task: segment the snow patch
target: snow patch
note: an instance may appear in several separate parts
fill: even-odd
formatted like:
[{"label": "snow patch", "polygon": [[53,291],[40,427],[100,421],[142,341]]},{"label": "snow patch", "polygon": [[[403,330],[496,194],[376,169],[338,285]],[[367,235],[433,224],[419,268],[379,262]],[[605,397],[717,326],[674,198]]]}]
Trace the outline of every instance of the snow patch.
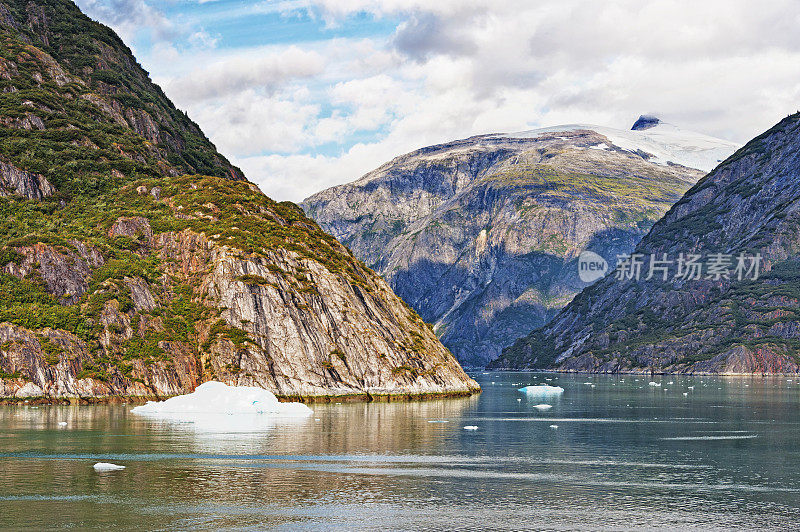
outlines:
[{"label": "snow patch", "polygon": [[[573,124],[543,128],[527,131],[502,135],[509,138],[536,138],[548,133],[587,130],[596,132],[606,137],[615,146],[623,150],[633,153],[643,152],[649,155],[649,161],[662,165],[673,163],[708,172],[742,146],[740,144],[695,132],[682,130],[668,123],[659,122],[656,126],[641,130],[624,130],[587,124]],[[603,144],[590,147],[594,149],[608,149],[599,147]]]}]

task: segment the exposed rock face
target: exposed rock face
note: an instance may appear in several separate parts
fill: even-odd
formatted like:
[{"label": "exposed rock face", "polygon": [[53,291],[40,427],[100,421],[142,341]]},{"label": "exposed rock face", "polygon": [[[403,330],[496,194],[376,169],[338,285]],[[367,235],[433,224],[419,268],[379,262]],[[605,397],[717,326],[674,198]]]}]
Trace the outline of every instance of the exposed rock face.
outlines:
[{"label": "exposed rock face", "polygon": [[720,153],[731,154],[735,144],[681,131],[664,123],[645,132],[627,132],[592,126],[568,126],[509,135],[486,135],[427,148],[399,157],[351,184],[339,186],[314,195],[302,204],[307,213],[389,281],[393,289],[429,322],[434,323],[437,334],[464,365],[484,366],[518,337],[547,322],[586,285],[577,276],[577,257],[588,248],[615,265],[617,254],[629,253],[657,219],[703,174],[699,169],[715,163]]},{"label": "exposed rock face", "polygon": [[[546,367],[572,371],[620,372],[627,371],[698,373],[768,374],[800,372],[800,157],[800,118],[795,114],[753,140],[693,187],[652,229],[635,251],[648,257],[651,253],[676,259],[682,253],[709,256],[715,253],[732,256],[729,278],[716,279],[705,269],[700,280],[667,281],[606,278],[582,292],[551,323],[508,348],[492,367],[528,368]],[[752,274],[741,279],[734,273],[741,253],[745,257],[761,256],[760,275],[755,281]],[[748,270],[752,265],[751,258],[744,263]]]},{"label": "exposed rock face", "polygon": [[[480,390],[428,327],[377,275],[357,263],[341,245],[328,237],[327,250],[319,254],[292,250],[288,243],[246,252],[238,242],[250,242],[247,232],[263,235],[295,229],[313,241],[323,234],[294,207],[279,207],[243,183],[224,185],[213,179],[180,178],[178,183],[163,179],[157,186],[166,192],[158,200],[150,194],[141,197],[134,184],[115,195],[124,204],[139,198],[152,206],[150,212],[158,212],[167,205],[171,221],[158,217],[160,227],[172,223],[189,227],[154,233],[148,216],[116,217],[105,232],[136,254],[125,262],[105,257],[92,247],[75,241],[69,250],[42,244],[12,248],[18,257],[5,266],[5,271],[19,279],[37,283],[66,307],[65,328],[21,326],[40,322],[7,309],[13,322],[0,324],[0,397],[20,397],[34,392],[52,398],[122,395],[159,396],[187,393],[202,381],[213,379],[236,385],[258,385],[281,396],[308,399],[347,395],[365,398],[405,395],[466,395]],[[220,217],[207,216],[188,200],[208,188],[207,197],[228,206],[229,212],[204,199],[202,208]],[[246,224],[250,229],[230,228],[229,223]]]},{"label": "exposed rock face", "polygon": [[88,287],[88,282],[93,270],[104,264],[104,258],[97,250],[80,242],[72,242],[74,250],[64,249],[58,250],[49,245],[40,243],[30,246],[14,248],[23,258],[18,263],[12,262],[6,265],[4,269],[7,273],[23,278],[34,273],[38,274],[47,286],[48,291],[65,304],[75,304]]},{"label": "exposed rock face", "polygon": [[47,196],[51,196],[55,191],[54,187],[41,175],[25,171],[18,168],[12,164],[0,160],[0,197],[15,194],[30,199],[35,199],[39,200]]}]

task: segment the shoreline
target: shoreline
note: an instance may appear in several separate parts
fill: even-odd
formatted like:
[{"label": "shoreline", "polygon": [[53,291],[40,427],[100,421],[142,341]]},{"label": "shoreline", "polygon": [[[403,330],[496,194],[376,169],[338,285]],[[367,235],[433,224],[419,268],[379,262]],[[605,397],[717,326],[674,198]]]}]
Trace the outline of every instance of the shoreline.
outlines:
[{"label": "shoreline", "polygon": [[[296,402],[307,404],[318,404],[342,402],[355,403],[386,402],[405,402],[470,397],[482,393],[481,388],[474,390],[439,392],[399,393],[372,394],[364,392],[355,394],[334,395],[296,396],[275,395],[281,403]],[[121,396],[114,395],[110,396],[76,397],[0,397],[0,406],[81,406],[125,404],[136,405],[144,404],[150,401],[163,401],[176,396]]]}]

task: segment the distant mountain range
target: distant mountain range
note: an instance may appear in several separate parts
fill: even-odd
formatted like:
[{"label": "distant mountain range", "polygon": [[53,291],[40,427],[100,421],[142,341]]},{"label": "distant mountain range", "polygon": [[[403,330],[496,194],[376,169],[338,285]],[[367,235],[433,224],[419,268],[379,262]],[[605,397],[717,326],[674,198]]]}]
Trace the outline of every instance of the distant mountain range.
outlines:
[{"label": "distant mountain range", "polygon": [[[497,368],[552,368],[569,371],[612,372],[624,371],[745,374],[800,374],[800,114],[788,117],[741,148],[687,192],[652,229],[635,250],[647,268],[653,257],[668,268],[663,276],[660,271],[650,279],[635,279],[627,266],[581,292],[552,322],[509,347],[491,366]],[[686,277],[686,266],[689,256],[699,257],[700,269]]]},{"label": "distant mountain range", "polygon": [[308,215],[344,243],[369,266],[378,271],[401,297],[432,325],[444,344],[467,366],[483,366],[520,337],[548,322],[586,285],[577,275],[577,258],[583,250],[592,250],[614,265],[617,255],[631,252],[648,230],[698,179],[737,149],[738,144],[677,128],[654,117],[641,117],[631,131],[588,125],[568,125],[509,134],[484,135],[424,148],[397,158],[352,183],[327,189],[305,200],[302,205]]}]

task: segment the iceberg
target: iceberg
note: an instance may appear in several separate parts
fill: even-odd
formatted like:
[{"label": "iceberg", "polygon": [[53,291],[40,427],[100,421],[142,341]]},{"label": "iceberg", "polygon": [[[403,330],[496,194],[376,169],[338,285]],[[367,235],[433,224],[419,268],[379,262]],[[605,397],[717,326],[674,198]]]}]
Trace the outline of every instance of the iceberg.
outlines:
[{"label": "iceberg", "polygon": [[255,431],[271,427],[277,419],[293,420],[309,417],[313,412],[309,407],[301,403],[281,403],[271,391],[256,387],[241,387],[229,386],[220,382],[211,381],[198,386],[193,393],[174,397],[162,402],[151,401],[130,411],[134,414],[153,419],[173,422],[190,423],[196,428],[213,432],[246,432]]},{"label": "iceberg", "polygon": [[479,429],[478,428],[478,427],[473,425],[463,426],[464,430],[474,431]]},{"label": "iceberg", "polygon": [[552,407],[552,405],[546,404],[538,404],[533,407],[541,411],[545,411],[551,409]]},{"label": "iceberg", "polygon": [[530,396],[546,397],[553,396],[557,396],[563,394],[564,390],[563,387],[546,385],[535,385],[531,386],[527,386],[517,390]]},{"label": "iceberg", "polygon": [[114,471],[121,470],[125,469],[125,466],[109,463],[100,462],[93,465],[94,470],[99,472],[110,471]]},{"label": "iceberg", "polygon": [[661,383],[653,381],[651,381],[650,383],[649,381],[649,386],[656,387],[660,387],[661,385]]}]

